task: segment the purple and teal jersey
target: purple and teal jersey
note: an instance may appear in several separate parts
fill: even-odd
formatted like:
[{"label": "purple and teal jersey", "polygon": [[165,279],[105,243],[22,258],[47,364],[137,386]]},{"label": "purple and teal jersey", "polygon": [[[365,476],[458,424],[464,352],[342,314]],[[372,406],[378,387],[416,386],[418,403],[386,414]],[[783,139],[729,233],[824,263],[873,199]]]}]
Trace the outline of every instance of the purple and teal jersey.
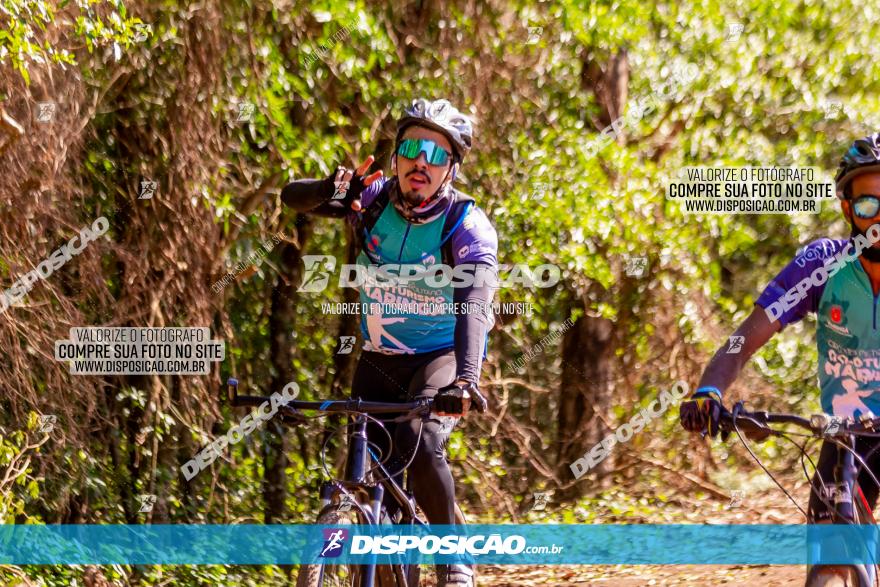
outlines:
[{"label": "purple and teal jersey", "polygon": [[[450,311],[453,301],[453,286],[438,287],[423,280],[392,286],[366,283],[359,288],[361,304],[376,311],[361,314],[361,328],[364,339],[364,350],[396,354],[418,354],[454,347],[456,315]],[[393,205],[388,203],[370,230],[370,242],[364,243],[366,250],[359,253],[357,263],[362,266],[389,264],[420,264],[426,267],[442,264],[441,238],[447,211],[431,221],[420,224],[410,223],[399,214]],[[450,238],[453,264],[481,263],[497,266],[497,234],[485,214],[474,205],[469,208],[460,225]],[[361,193],[362,206],[365,210],[377,197],[387,180],[382,177]],[[352,224],[357,220],[356,212],[348,216]]]},{"label": "purple and teal jersey", "polygon": [[880,416],[880,331],[878,327],[878,297],[874,295],[870,281],[858,259],[848,261],[848,257],[842,256],[839,267],[822,285],[810,285],[802,299],[786,294],[841,253],[851,241],[824,238],[811,243],[770,282],[755,304],[765,309],[776,304],[782,311],[778,319],[783,328],[812,312],[817,314],[817,341],[819,360],[819,379],[822,409],[830,415],[858,417],[869,412]]}]

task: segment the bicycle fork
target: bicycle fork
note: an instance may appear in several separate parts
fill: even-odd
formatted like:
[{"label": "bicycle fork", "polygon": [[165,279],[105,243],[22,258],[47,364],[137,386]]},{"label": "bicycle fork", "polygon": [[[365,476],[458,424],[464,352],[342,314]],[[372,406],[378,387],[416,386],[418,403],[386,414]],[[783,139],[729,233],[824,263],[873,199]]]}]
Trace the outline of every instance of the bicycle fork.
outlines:
[{"label": "bicycle fork", "polygon": [[[847,434],[842,440],[846,448],[838,446],[837,462],[834,469],[834,476],[833,495],[827,496],[833,499],[834,505],[833,523],[840,524],[864,523],[864,520],[856,520],[854,501],[854,496],[857,480],[858,470],[855,464],[854,454],[856,447],[855,437]],[[856,570],[860,584],[865,587],[873,587],[876,570],[875,564],[853,564],[849,565]],[[863,546],[872,554],[875,550],[875,545],[871,543]]]},{"label": "bicycle fork", "polygon": [[[368,419],[362,415],[357,415],[353,423],[353,431],[349,438],[348,457],[346,463],[344,478],[348,483],[357,484],[366,484],[367,466],[369,459],[369,452],[367,436],[367,427]],[[379,484],[372,486],[368,490],[370,505],[362,510],[366,517],[366,523],[371,526],[378,524],[385,489]],[[369,564],[362,566],[362,573],[359,587],[374,587],[376,572],[375,562],[371,560]],[[322,489],[322,499],[326,495]],[[327,494],[328,502],[331,495]]]},{"label": "bicycle fork", "polygon": [[838,447],[838,456],[834,471],[834,493],[832,497],[836,514],[836,522],[850,524],[855,521],[855,514],[853,504],[853,491],[856,482],[857,470],[854,460],[855,440],[853,436],[847,435],[845,439],[846,448]]}]

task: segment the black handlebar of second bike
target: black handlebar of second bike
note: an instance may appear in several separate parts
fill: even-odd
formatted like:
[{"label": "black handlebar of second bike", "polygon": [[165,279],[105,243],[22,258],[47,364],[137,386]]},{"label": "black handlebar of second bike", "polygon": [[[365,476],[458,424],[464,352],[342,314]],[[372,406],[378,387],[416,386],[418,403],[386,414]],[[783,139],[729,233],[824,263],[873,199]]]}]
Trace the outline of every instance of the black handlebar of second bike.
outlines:
[{"label": "black handlebar of second bike", "polygon": [[877,436],[880,431],[880,418],[869,417],[856,420],[852,418],[837,417],[824,414],[815,414],[808,418],[792,414],[774,413],[763,411],[752,412],[745,410],[743,402],[738,402],[730,412],[722,407],[720,426],[722,430],[733,431],[737,428],[741,431],[750,432],[769,432],[776,435],[782,432],[773,428],[769,424],[792,424],[802,428],[817,436],[835,436],[848,434],[855,435]]}]

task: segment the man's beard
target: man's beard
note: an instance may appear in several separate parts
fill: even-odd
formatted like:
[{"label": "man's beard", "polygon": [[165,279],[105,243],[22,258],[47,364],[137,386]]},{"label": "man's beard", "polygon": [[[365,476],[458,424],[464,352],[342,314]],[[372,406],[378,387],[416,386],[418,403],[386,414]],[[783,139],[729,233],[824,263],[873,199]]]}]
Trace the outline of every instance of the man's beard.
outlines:
[{"label": "man's beard", "polygon": [[[428,199],[433,196],[437,192],[427,195],[422,195],[416,190],[411,190],[405,191],[401,190],[402,198],[406,205],[415,208],[424,203]],[[426,174],[412,170],[407,176],[407,178],[418,173],[426,180],[426,185],[430,185],[430,179]],[[401,181],[399,185],[403,185]]]},{"label": "man's beard", "polygon": [[[872,245],[863,250],[861,254],[867,261],[875,263],[880,263],[880,248],[875,247]],[[870,240],[865,232],[858,229],[854,222],[854,220],[850,219],[851,227],[851,239],[860,234],[868,243]]]},{"label": "man's beard", "polygon": [[452,195],[448,185],[440,188],[436,194],[428,197],[424,197],[413,191],[404,192],[401,188],[400,182],[396,177],[390,193],[390,199],[395,208],[406,220],[418,224],[431,220],[443,212],[451,201]]},{"label": "man's beard", "polygon": [[401,190],[402,197],[405,202],[410,206],[415,208],[424,202],[428,197],[421,195],[418,191],[414,190],[404,191]]}]

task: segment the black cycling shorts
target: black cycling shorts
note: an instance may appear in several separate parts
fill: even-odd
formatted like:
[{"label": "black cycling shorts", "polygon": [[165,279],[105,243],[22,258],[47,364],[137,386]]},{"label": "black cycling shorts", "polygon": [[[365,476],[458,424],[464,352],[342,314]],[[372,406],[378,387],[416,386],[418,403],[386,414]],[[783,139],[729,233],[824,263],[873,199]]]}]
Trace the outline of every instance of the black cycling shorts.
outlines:
[{"label": "black cycling shorts", "polygon": [[[372,421],[368,426],[367,433],[368,439],[383,457],[390,455],[384,466],[399,484],[408,462],[411,486],[416,500],[431,524],[454,524],[455,495],[453,478],[447,462],[445,447],[458,418],[431,416],[427,421],[417,420],[401,423],[387,422],[397,413],[375,417],[385,421],[385,431]],[[456,361],[453,348],[413,355],[389,355],[373,352],[362,352],[356,369],[352,387],[352,397],[370,401],[403,402],[433,397],[439,389],[452,383],[456,375]],[[397,508],[391,497],[391,492],[385,492],[385,504],[392,516]],[[390,435],[394,449],[389,450],[388,441]]]}]

